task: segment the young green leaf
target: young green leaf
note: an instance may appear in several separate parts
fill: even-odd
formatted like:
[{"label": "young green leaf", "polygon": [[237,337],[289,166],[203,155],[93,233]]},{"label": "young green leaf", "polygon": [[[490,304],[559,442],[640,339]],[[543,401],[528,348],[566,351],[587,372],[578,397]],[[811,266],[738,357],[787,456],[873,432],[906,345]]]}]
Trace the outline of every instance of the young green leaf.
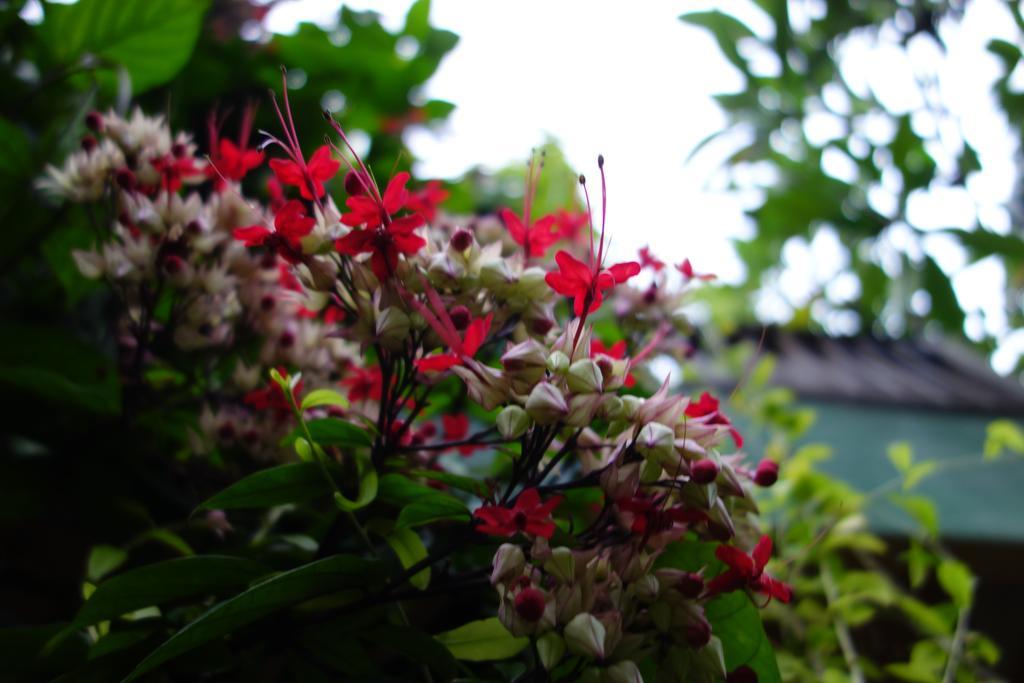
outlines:
[{"label": "young green leaf", "polygon": [[[372,437],[363,429],[353,424],[337,418],[323,418],[308,421],[306,425],[314,441],[321,446],[334,446],[351,448],[366,447],[372,445]],[[305,433],[301,427],[297,427],[280,442],[282,446],[289,446]]]},{"label": "young green leaf", "polygon": [[330,389],[317,389],[307,394],[302,400],[300,407],[301,411],[305,411],[315,407],[326,406],[336,406],[344,409],[349,407],[349,401],[338,392]]},{"label": "young green leaf", "polygon": [[952,598],[955,605],[960,609],[965,609],[970,607],[972,601],[974,586],[974,577],[968,567],[959,561],[952,559],[944,559],[939,565],[936,571],[936,575],[940,584],[947,594]]},{"label": "young green leaf", "polygon": [[[409,528],[398,528],[385,536],[385,540],[392,549],[405,569],[409,568],[427,557],[427,549],[417,534]],[[424,590],[429,586],[431,569],[427,567],[408,579],[410,583],[417,588]]]},{"label": "young green leaf", "polygon": [[463,503],[447,494],[437,492],[432,495],[420,498],[403,508],[399,514],[396,526],[400,528],[410,528],[444,520],[463,521],[469,521],[469,511]]},{"label": "young green leaf", "polygon": [[467,623],[456,629],[436,635],[435,638],[445,646],[456,659],[468,661],[489,661],[507,659],[516,655],[530,643],[527,637],[514,637],[501,623],[497,617]]}]

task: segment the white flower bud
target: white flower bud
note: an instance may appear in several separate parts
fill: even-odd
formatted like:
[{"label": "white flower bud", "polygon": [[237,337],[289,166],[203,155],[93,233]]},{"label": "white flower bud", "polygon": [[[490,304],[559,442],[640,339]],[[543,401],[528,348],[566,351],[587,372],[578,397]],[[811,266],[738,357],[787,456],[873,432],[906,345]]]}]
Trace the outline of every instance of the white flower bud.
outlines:
[{"label": "white flower bud", "polygon": [[672,429],[660,423],[652,422],[642,428],[636,442],[637,450],[649,460],[659,460],[664,457],[673,455],[675,436]]},{"label": "white flower bud", "polygon": [[569,413],[566,419],[567,424],[576,427],[587,427],[593,420],[601,406],[602,402],[605,397],[601,394],[579,394],[572,397],[569,403]]},{"label": "white flower bud", "polygon": [[553,374],[560,375],[567,371],[570,365],[570,359],[564,352],[556,350],[551,353],[547,359],[547,370]]},{"label": "white flower bud", "polygon": [[527,413],[539,424],[545,425],[554,423],[565,418],[569,411],[568,404],[560,391],[548,382],[541,382],[534,387],[527,400],[525,408]]},{"label": "white flower bud", "polygon": [[566,547],[558,547],[551,550],[551,556],[544,564],[544,570],[559,580],[564,583],[572,583],[575,575],[575,558],[571,550]]},{"label": "white flower bud", "polygon": [[525,410],[519,406],[515,405],[511,405],[504,408],[498,415],[496,419],[496,424],[499,431],[503,438],[510,439],[515,439],[522,435],[530,427],[531,421]]},{"label": "white flower bud", "polygon": [[551,670],[560,662],[565,652],[566,648],[565,642],[561,636],[555,631],[551,631],[538,638],[536,643],[539,656],[542,664],[546,670]]},{"label": "white flower bud", "polygon": [[573,393],[582,394],[601,393],[604,380],[602,373],[597,363],[590,359],[582,359],[571,364],[567,374],[567,381],[569,388]]},{"label": "white flower bud", "polygon": [[384,309],[378,315],[375,322],[375,329],[376,335],[384,347],[391,349],[401,345],[408,336],[410,328],[410,321],[408,316],[397,307],[393,306]]},{"label": "white flower bud", "polygon": [[624,660],[604,670],[603,683],[644,683],[642,676],[636,664],[629,660]]},{"label": "white flower bud", "polygon": [[564,630],[564,637],[569,650],[575,654],[593,659],[604,659],[604,641],[606,633],[604,625],[594,616],[586,612],[582,612],[574,617],[566,626]]},{"label": "white flower bud", "polygon": [[492,586],[501,583],[505,583],[510,579],[517,577],[521,574],[525,565],[525,557],[521,548],[517,545],[505,543],[499,547],[493,559],[493,568],[490,579]]},{"label": "white flower bud", "polygon": [[639,410],[643,403],[643,399],[637,396],[631,395],[628,395],[621,397],[623,402],[623,417],[628,420],[633,420],[637,415]]}]

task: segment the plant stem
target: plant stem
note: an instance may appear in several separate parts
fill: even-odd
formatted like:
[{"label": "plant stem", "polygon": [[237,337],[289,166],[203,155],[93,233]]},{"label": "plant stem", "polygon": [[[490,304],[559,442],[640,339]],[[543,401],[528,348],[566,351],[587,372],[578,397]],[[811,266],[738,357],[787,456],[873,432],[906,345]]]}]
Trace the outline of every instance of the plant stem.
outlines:
[{"label": "plant stem", "polygon": [[[865,677],[858,661],[858,656],[847,624],[838,613],[833,612],[833,622],[837,638],[849,671],[851,683],[865,683]],[[830,610],[834,610],[836,602],[839,598],[838,590],[827,562],[823,561],[819,564],[826,600]]]},{"label": "plant stem", "polygon": [[956,629],[950,647],[949,656],[942,680],[942,683],[953,683],[955,679],[963,649],[964,641],[966,637],[967,633],[970,611],[969,607],[964,607],[959,611]]}]

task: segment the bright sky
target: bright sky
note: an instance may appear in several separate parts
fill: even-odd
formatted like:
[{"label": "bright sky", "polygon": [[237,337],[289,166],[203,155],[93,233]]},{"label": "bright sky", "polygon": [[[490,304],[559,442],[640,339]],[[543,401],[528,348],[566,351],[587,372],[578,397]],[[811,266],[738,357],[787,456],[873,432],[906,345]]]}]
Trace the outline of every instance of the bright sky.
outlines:
[{"label": "bright sky", "polygon": [[[428,84],[425,96],[453,101],[458,106],[442,130],[411,130],[406,142],[420,160],[419,176],[451,178],[478,164],[493,168],[526,159],[530,149],[551,136],[559,141],[572,166],[595,178],[597,153],[605,155],[609,187],[609,226],[615,256],[630,256],[647,243],[664,259],[675,263],[688,256],[699,270],[711,270],[727,281],[739,281],[743,271],[728,239],[750,234],[742,206],[757,197],[723,193],[719,164],[739,138],[711,147],[688,163],[684,162],[697,143],[726,122],[710,95],[740,88],[743,82],[705,32],[677,20],[681,13],[710,7],[713,3],[685,0],[624,3],[602,0],[433,0],[431,23],[458,33],[460,41]],[[976,216],[987,229],[1006,234],[1011,220],[1004,207],[1011,195],[1018,144],[993,104],[991,88],[1002,67],[984,48],[991,37],[1019,41],[1012,17],[1000,0],[972,0],[962,23],[941,29],[950,50],[945,57],[927,40],[914,40],[907,51],[851,40],[840,57],[844,75],[855,90],[872,91],[888,108],[899,113],[920,107],[922,92],[915,79],[936,82],[930,93],[951,115],[915,114],[914,127],[921,133],[938,128],[942,142],[929,150],[941,165],[950,163],[965,137],[978,152],[985,169],[971,177],[967,190],[940,188],[912,197],[908,217],[921,229],[972,226]],[[879,261],[890,270],[896,247],[927,252],[952,274],[960,302],[972,310],[965,332],[976,339],[985,331],[1000,336],[1002,344],[992,359],[995,369],[1007,373],[1024,351],[1024,330],[1009,330],[1001,291],[1006,274],[994,258],[967,266],[965,253],[947,237],[933,233],[920,241],[909,228],[893,230],[878,252]],[[830,282],[828,293],[838,299],[857,295],[856,279],[833,277],[845,267],[835,238],[826,232],[809,244],[796,239],[783,251],[786,267],[778,281],[782,296],[758,301],[758,310],[766,319],[785,318],[790,304],[801,305],[820,282]],[[331,24],[341,3],[337,0],[283,0],[266,19],[271,30],[290,33],[300,20]],[[377,11],[388,28],[400,29],[412,0],[354,0],[349,6]],[[749,0],[726,0],[712,5],[744,19],[759,34],[771,31],[771,24]],[[836,136],[830,115],[824,112],[804,126],[810,139],[824,141]],[[825,0],[790,0],[790,11],[795,20],[823,12]],[[841,153],[826,155],[825,171],[842,178],[853,162]],[[869,194],[875,208],[884,214],[894,202],[890,189],[878,188]],[[866,138],[885,138],[892,133],[881,123],[861,131]],[[823,318],[836,333],[848,327],[842,318]],[[768,72],[778,67],[769,54],[756,63]],[[1024,69],[1012,80],[1024,90]]]}]

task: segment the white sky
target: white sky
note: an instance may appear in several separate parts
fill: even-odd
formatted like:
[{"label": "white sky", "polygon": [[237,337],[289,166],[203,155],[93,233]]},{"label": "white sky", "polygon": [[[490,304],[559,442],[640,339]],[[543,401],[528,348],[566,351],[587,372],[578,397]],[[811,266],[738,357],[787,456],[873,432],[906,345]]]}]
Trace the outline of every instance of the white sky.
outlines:
[{"label": "white sky", "polygon": [[[688,256],[699,270],[715,271],[724,281],[739,281],[744,271],[728,240],[750,234],[740,195],[723,193],[719,164],[741,138],[725,139],[684,164],[696,144],[726,122],[710,95],[740,88],[743,82],[706,33],[677,20],[683,12],[714,7],[742,17],[758,34],[771,31],[771,23],[749,2],[741,0],[714,3],[677,0],[626,3],[601,0],[433,0],[431,23],[458,33],[460,42],[428,84],[425,96],[452,101],[458,106],[442,130],[411,130],[406,141],[421,162],[417,170],[421,177],[451,178],[478,164],[494,168],[525,159],[531,148],[550,136],[558,140],[573,167],[596,178],[596,154],[605,154],[609,186],[609,225],[615,256],[627,257],[647,243],[664,259],[676,263]],[[940,188],[911,197],[910,218],[920,228],[970,227],[976,215],[988,229],[1006,233],[1011,219],[1003,206],[1011,195],[1017,144],[992,102],[991,88],[1002,67],[984,48],[991,37],[1019,40],[1011,16],[999,0],[973,0],[962,23],[943,28],[950,54],[944,57],[927,39],[913,42],[907,53],[858,40],[848,43],[843,56],[844,75],[855,89],[873,93],[894,112],[912,111],[923,97],[914,77],[935,80],[931,95],[949,109],[950,116],[915,115],[914,124],[919,133],[938,128],[943,142],[928,151],[948,168],[965,137],[979,153],[985,170],[972,176],[968,190]],[[994,259],[966,265],[966,254],[946,236],[935,234],[920,240],[909,230],[897,230],[879,246],[879,261],[892,264],[896,247],[927,253],[952,274],[960,302],[976,312],[969,316],[966,333],[978,339],[985,330],[1003,339],[992,360],[996,369],[1007,373],[1024,349],[1024,331],[1009,331],[1001,289],[1006,275]],[[810,244],[795,239],[783,253],[787,267],[778,280],[778,293],[756,302],[762,317],[786,319],[790,305],[802,305],[821,282],[830,282],[845,265],[834,236],[825,233]],[[271,30],[289,32],[298,21],[331,22],[340,3],[333,0],[289,0],[278,5],[267,18]],[[377,10],[388,28],[400,29],[411,0],[357,0],[350,7]],[[804,128],[809,137],[823,141],[843,135],[825,111]],[[857,295],[856,279],[840,277],[829,285],[828,294],[840,299]],[[791,14],[797,18],[822,12],[823,0],[791,0]],[[842,178],[852,162],[839,152],[826,155],[825,171]],[[871,191],[872,204],[883,213],[895,203],[890,187]],[[866,138],[885,138],[893,133],[880,123],[863,131]],[[778,68],[773,55],[762,55],[756,66],[769,73]],[[847,322],[825,316],[826,325],[841,333]],[[1014,80],[1024,86],[1024,73]]]},{"label": "white sky", "polygon": [[[416,172],[422,177],[453,178],[475,165],[497,168],[526,158],[530,149],[551,136],[558,140],[574,168],[596,178],[596,154],[605,154],[609,186],[609,230],[613,237],[613,256],[630,257],[646,243],[663,259],[676,263],[689,256],[698,270],[715,272],[725,281],[739,281],[744,271],[728,240],[751,233],[742,209],[754,197],[723,193],[719,164],[739,138],[726,139],[684,164],[696,144],[726,122],[710,95],[742,87],[742,78],[724,59],[707,33],[677,20],[681,13],[714,7],[742,17],[759,35],[771,30],[771,24],[749,0],[711,2],[656,0],[626,3],[607,0],[433,0],[431,23],[458,33],[460,42],[428,84],[425,96],[453,101],[458,107],[441,131],[411,130],[406,142],[422,161]],[[951,115],[914,115],[917,132],[939,129],[942,142],[929,150],[942,166],[967,138],[980,155],[985,170],[971,177],[967,191],[939,187],[912,197],[908,217],[921,229],[971,226],[976,215],[986,228],[1006,234],[1011,220],[1004,206],[1011,195],[1017,144],[992,102],[991,86],[1000,73],[1000,63],[984,50],[991,37],[1019,41],[1010,13],[999,0],[971,0],[963,23],[943,28],[950,54],[943,56],[926,39],[912,43],[907,53],[858,40],[848,43],[840,64],[853,88],[872,92],[894,112],[918,108],[922,95],[914,77],[935,78],[932,93]],[[985,331],[1002,338],[992,361],[997,371],[1008,372],[1024,350],[1024,330],[1009,330],[1001,291],[1006,273],[991,259],[967,266],[964,251],[938,233],[920,240],[909,230],[894,230],[877,254],[884,268],[893,260],[895,247],[927,252],[952,274],[959,301],[971,310],[965,332],[976,339]],[[825,232],[809,244],[797,239],[787,246],[777,295],[756,303],[764,318],[785,318],[789,304],[801,305],[820,282],[829,282],[828,295],[840,299],[857,295],[856,281],[834,277],[844,266],[835,237]],[[266,21],[271,30],[288,33],[302,20],[331,25],[341,2],[337,0],[285,0],[273,8]],[[386,27],[399,30],[412,0],[356,0],[348,5],[379,12]],[[824,141],[842,134],[826,112],[804,126],[809,138]],[[822,12],[825,0],[789,0],[794,20]],[[842,179],[852,162],[840,153],[827,154],[824,170]],[[884,214],[893,201],[890,186],[871,191],[872,205]],[[883,124],[865,126],[864,136],[885,138],[892,133]],[[778,67],[772,55],[761,55],[756,65],[769,73]],[[826,325],[842,332],[845,321],[826,317]],[[30,0],[26,19],[39,14],[37,0]],[[1011,81],[1024,91],[1024,68]]]}]

